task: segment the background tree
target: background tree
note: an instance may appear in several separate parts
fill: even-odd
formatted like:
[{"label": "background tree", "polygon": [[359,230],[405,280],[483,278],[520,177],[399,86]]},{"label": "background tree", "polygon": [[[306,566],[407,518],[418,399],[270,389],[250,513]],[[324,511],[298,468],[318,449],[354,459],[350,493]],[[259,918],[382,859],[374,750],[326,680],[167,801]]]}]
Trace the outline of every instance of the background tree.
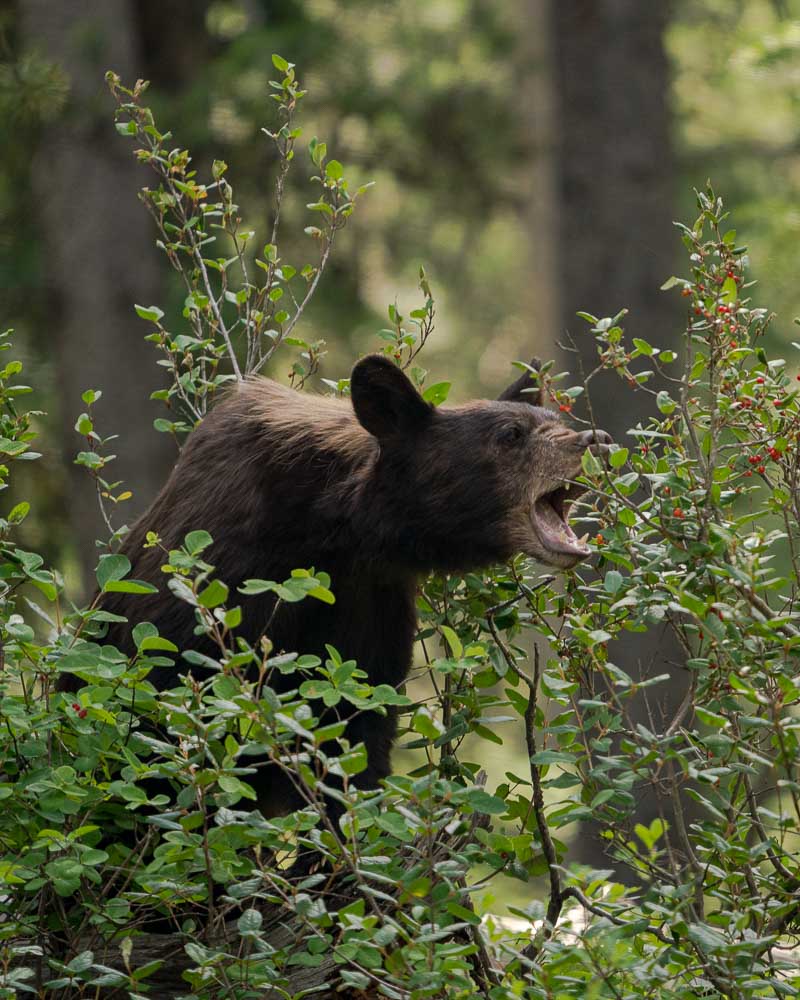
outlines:
[{"label": "background tree", "polygon": [[[588,336],[575,336],[578,308],[600,316],[612,316],[627,307],[626,327],[666,346],[675,338],[676,304],[657,291],[677,259],[677,241],[673,233],[675,172],[669,109],[669,72],[663,37],[671,15],[671,3],[648,7],[631,0],[579,1],[572,3],[552,3],[552,19],[557,128],[555,150],[559,200],[557,241],[561,291],[557,340],[564,329],[572,334],[586,373],[597,366],[597,347]],[[619,386],[611,378],[592,385],[593,405],[617,437],[640,416],[649,415],[653,406],[645,393],[639,394],[639,412],[621,412],[615,402],[619,397]],[[574,358],[567,354],[563,364],[574,370]]]},{"label": "background tree", "polygon": [[[124,479],[137,493],[131,514],[156,493],[167,467],[168,441],[153,437],[141,400],[141,388],[152,360],[130,301],[157,299],[162,286],[151,226],[130,192],[137,187],[138,170],[107,126],[103,73],[110,61],[135,76],[143,59],[132,5],[125,0],[77,5],[20,0],[18,28],[23,49],[56,67],[63,90],[63,103],[42,129],[33,157],[31,191],[42,241],[40,273],[48,323],[54,333],[49,344],[63,422],[62,454],[67,462],[77,449],[69,418],[81,409],[80,396],[87,386],[104,390],[105,400],[97,406],[111,433],[125,427],[120,444],[123,457],[109,470],[112,479]],[[92,482],[69,461],[70,533],[84,568],[95,563],[98,517]]]},{"label": "background tree", "polygon": [[[549,13],[552,36],[555,106],[553,144],[558,205],[554,242],[558,263],[559,308],[555,339],[565,348],[560,357],[567,370],[588,375],[598,367],[598,345],[574,314],[583,309],[600,316],[612,316],[627,308],[625,325],[632,335],[655,339],[663,348],[677,347],[677,302],[657,290],[674,268],[677,245],[673,226],[675,173],[668,99],[670,75],[663,41],[673,6],[665,2],[654,8],[629,0],[553,2]],[[627,445],[626,431],[653,414],[652,387],[627,396],[624,408],[619,405],[620,381],[607,372],[588,386],[594,420],[601,420],[620,444]],[[611,648],[612,660],[633,676],[679,669],[685,658],[668,630],[652,630],[646,634],[621,634]],[[588,864],[603,865],[603,845],[593,830],[578,840],[578,853]],[[657,803],[651,798],[640,805],[640,819],[649,824]],[[662,694],[659,711],[675,711],[669,695]],[[639,708],[641,721],[646,723],[648,710],[643,698]],[[587,407],[577,403],[584,417]]]}]

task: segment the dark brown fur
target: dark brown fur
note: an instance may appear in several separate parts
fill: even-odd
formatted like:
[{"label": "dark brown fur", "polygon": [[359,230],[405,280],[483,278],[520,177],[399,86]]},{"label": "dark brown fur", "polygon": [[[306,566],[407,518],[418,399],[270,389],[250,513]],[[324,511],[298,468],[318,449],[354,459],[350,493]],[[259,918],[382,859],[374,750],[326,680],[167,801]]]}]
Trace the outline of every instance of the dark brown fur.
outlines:
[{"label": "dark brown fur", "polygon": [[[283,581],[294,568],[312,566],[329,574],[337,602],[330,607],[312,599],[279,606],[268,631],[275,649],[324,655],[327,642],[366,671],[371,683],[401,685],[409,669],[416,624],[415,593],[420,576],[432,570],[465,570],[504,560],[522,549],[552,564],[571,565],[579,558],[545,551],[530,525],[532,501],[579,474],[581,456],[593,438],[567,429],[525,389],[531,385],[527,373],[496,401],[480,401],[453,408],[432,409],[388,358],[374,356],[363,359],[352,372],[352,402],[301,394],[264,379],[247,380],[232,391],[191,435],[168,481],[149,510],[137,521],[122,547],[133,564],[132,576],[158,585],[159,593],[150,596],[108,595],[102,604],[132,622],[150,621],[182,650],[196,648],[211,652],[204,638],[195,636],[193,609],[169,595],[162,572],[163,550],[143,547],[147,531],[156,531],[167,548],[179,547],[188,531],[203,528],[212,534],[215,544],[204,554],[234,594],[243,581],[252,577]],[[362,714],[349,723],[350,742],[365,741],[370,765],[359,781],[369,787],[388,774],[396,722]],[[244,619],[240,634],[256,643],[274,609],[272,596],[242,598]],[[258,789],[261,807],[271,813],[294,804],[271,772],[265,772],[264,786]],[[128,626],[112,625],[106,641],[131,654],[133,650]],[[150,679],[160,688],[171,684],[178,669],[159,668]]]}]

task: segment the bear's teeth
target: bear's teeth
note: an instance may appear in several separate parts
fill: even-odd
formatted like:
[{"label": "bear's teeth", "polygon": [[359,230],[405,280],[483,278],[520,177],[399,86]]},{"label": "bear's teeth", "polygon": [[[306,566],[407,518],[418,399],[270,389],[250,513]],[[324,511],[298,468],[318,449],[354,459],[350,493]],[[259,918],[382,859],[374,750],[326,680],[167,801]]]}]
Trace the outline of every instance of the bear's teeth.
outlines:
[{"label": "bear's teeth", "polygon": [[578,539],[578,544],[583,545],[585,545],[588,539],[589,535],[588,531],[582,537]]}]

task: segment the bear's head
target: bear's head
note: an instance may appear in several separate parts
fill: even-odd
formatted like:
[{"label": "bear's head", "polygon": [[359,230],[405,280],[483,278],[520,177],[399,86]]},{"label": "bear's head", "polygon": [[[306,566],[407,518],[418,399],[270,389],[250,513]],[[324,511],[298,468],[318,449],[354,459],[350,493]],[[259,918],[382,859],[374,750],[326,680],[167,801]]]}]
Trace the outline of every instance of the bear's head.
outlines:
[{"label": "bear's head", "polygon": [[370,355],[357,362],[351,377],[351,399],[357,420],[378,441],[379,449],[370,486],[375,508],[381,511],[385,541],[404,561],[421,569],[467,569],[506,559],[521,551],[552,567],[569,568],[590,554],[587,545],[576,537],[567,520],[571,504],[586,490],[574,481],[581,474],[583,453],[588,449],[598,456],[608,451],[612,439],[606,431],[574,430],[564,425],[555,413],[545,408],[542,389],[537,389],[527,371],[494,401],[483,400],[452,407],[435,407],[425,401],[401,369],[385,356]]}]

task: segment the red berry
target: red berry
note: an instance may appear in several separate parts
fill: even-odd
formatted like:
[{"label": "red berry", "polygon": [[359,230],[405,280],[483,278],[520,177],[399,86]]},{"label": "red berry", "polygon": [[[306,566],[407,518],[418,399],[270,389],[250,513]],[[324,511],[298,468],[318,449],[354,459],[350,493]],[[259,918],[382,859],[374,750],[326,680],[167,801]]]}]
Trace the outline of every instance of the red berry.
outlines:
[{"label": "red berry", "polygon": [[752,477],[752,471],[748,470],[743,473],[744,477]]},{"label": "red berry", "polygon": [[691,290],[688,288],[684,287],[681,292],[681,296],[687,297],[691,295]]},{"label": "red berry", "polygon": [[79,710],[77,714],[81,718],[85,718],[88,710],[85,708]]},{"label": "red berry", "polygon": [[765,380],[763,377],[757,377],[756,379],[756,383],[760,384],[764,384]]},{"label": "red berry", "polygon": [[595,544],[599,546],[603,545],[605,540],[603,536],[601,536],[603,535],[598,533],[595,538]]},{"label": "red berry", "polygon": [[571,410],[571,405],[569,404],[560,404],[559,406],[559,410],[563,412],[570,412]]},{"label": "red berry", "polygon": [[676,507],[673,511],[673,516],[681,520],[684,516],[684,513],[680,507]]},{"label": "red berry", "polygon": [[763,474],[765,471],[765,467],[763,464],[758,466],[757,471],[758,473]]}]

